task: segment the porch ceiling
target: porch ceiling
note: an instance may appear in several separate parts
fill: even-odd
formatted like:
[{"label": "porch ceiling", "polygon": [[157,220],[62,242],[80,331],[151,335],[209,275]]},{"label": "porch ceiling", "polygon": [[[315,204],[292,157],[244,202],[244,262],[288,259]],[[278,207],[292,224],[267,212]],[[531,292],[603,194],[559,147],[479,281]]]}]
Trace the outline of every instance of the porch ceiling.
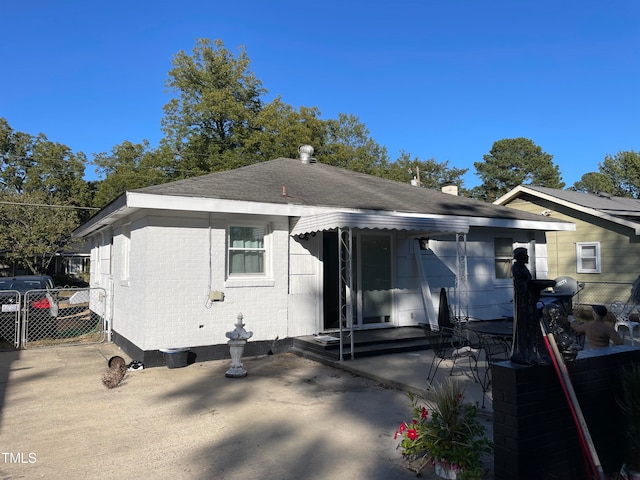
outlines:
[{"label": "porch ceiling", "polygon": [[331,230],[342,228],[374,229],[385,230],[402,230],[418,232],[424,234],[453,234],[468,233],[469,227],[467,220],[453,217],[443,216],[419,217],[415,216],[397,215],[386,213],[358,212],[331,212],[326,213],[307,215],[301,217],[291,231],[292,236],[302,235],[315,232]]}]

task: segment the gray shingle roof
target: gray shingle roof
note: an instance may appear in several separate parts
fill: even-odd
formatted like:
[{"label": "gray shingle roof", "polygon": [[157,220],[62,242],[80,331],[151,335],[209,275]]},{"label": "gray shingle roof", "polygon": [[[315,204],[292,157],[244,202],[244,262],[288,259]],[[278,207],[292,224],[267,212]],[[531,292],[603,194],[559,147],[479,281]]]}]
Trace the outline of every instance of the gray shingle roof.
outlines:
[{"label": "gray shingle roof", "polygon": [[631,198],[619,197],[607,195],[602,195],[565,190],[526,185],[527,189],[557,198],[559,200],[572,203],[576,205],[593,209],[617,217],[624,218],[640,216],[640,200]]},{"label": "gray shingle roof", "polygon": [[305,164],[295,159],[280,158],[240,168],[143,188],[134,191],[140,193],[171,196],[184,196],[279,204],[291,204],[356,209],[381,210],[411,213],[548,221],[552,219],[502,206],[413,186],[320,163]]}]

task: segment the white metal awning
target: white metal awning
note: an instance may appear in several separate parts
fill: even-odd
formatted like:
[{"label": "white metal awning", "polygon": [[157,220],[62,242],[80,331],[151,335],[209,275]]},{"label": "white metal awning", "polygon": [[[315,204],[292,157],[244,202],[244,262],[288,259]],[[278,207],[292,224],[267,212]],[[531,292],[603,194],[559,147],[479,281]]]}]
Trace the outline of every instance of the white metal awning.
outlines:
[{"label": "white metal awning", "polygon": [[444,216],[437,216],[423,217],[384,213],[344,212],[324,213],[301,216],[291,231],[292,236],[302,235],[322,231],[333,230],[339,228],[373,229],[384,230],[401,230],[418,232],[424,234],[453,234],[468,233],[469,225],[466,219]]}]

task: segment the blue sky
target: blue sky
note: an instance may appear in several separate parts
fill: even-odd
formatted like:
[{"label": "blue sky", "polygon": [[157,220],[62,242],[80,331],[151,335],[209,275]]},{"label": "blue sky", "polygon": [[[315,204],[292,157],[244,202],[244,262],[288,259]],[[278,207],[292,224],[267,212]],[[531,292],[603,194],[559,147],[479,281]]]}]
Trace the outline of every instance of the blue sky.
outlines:
[{"label": "blue sky", "polygon": [[[326,120],[344,112],[358,116],[379,144],[386,146],[393,160],[404,150],[421,159],[449,160],[449,167],[469,168],[464,185],[469,188],[479,183],[472,162],[481,161],[494,142],[503,138],[528,137],[554,158],[568,187],[585,173],[596,170],[606,155],[626,150],[640,151],[640,3],[634,0],[584,1],[512,0],[397,0],[393,2],[355,0],[304,2],[283,0],[231,2],[199,1],[166,2],[161,0],[65,1],[4,1],[0,10],[0,113],[14,130],[34,134],[42,132],[51,140],[87,154],[109,151],[123,141],[159,143],[162,108],[171,98],[164,85],[174,54],[181,50],[191,52],[197,38],[221,39],[231,52],[244,45],[254,73],[268,91],[267,101],[277,95],[292,106],[317,106]],[[90,166],[86,177],[94,176]]]}]

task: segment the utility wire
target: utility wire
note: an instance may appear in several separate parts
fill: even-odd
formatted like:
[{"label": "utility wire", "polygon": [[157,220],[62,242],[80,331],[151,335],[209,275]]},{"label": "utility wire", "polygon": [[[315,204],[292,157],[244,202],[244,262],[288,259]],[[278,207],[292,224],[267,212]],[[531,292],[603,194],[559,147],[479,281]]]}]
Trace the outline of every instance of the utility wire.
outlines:
[{"label": "utility wire", "polygon": [[26,203],[14,202],[0,201],[0,204],[11,205],[27,206],[38,207],[61,208],[77,209],[90,210],[101,210],[97,207],[84,207],[68,205],[52,205],[44,204]]}]

